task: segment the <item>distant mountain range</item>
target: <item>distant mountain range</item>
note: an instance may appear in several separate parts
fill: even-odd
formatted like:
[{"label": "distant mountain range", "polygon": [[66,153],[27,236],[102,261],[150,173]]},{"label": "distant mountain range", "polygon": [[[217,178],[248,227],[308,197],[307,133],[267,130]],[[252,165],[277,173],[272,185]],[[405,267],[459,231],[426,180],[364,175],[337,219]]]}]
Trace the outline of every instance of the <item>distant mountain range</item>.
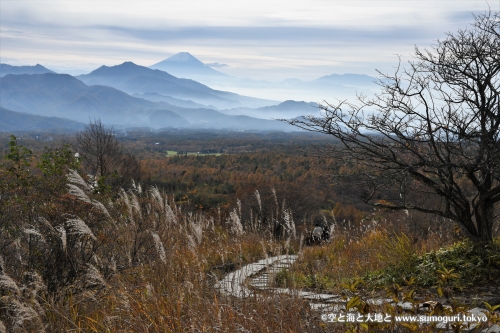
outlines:
[{"label": "distant mountain range", "polygon": [[39,64],[38,64],[34,66],[14,66],[6,64],[0,64],[0,77],[10,74],[16,74],[14,75],[25,74],[35,74],[56,73],[52,71]]},{"label": "distant mountain range", "polygon": [[122,64],[113,67],[103,66],[86,75],[77,76],[77,78],[88,85],[105,85],[121,90],[130,94],[137,93],[142,94],[151,93],[155,93],[180,99],[186,99],[198,103],[206,105],[212,104],[219,108],[246,107],[259,107],[272,105],[277,103],[276,101],[266,100],[238,95],[234,93],[212,89],[207,86],[192,80],[186,79],[180,79],[165,72],[160,70],[155,70],[145,67],[137,65],[131,62],[126,62]]},{"label": "distant mountain range", "polygon": [[313,80],[307,81],[293,78],[277,82],[272,82],[264,80],[256,80],[248,78],[240,78],[223,74],[205,64],[187,52],[181,52],[149,67],[164,70],[176,76],[196,80],[206,85],[220,89],[233,91],[244,95],[259,96],[276,100],[304,100],[320,102],[324,100],[355,100],[358,92],[370,95],[380,90],[376,83],[377,79],[368,75],[354,74],[337,74],[327,75]]},{"label": "distant mountain range", "polygon": [[34,131],[62,130],[71,131],[76,131],[84,129],[84,124],[82,123],[63,118],[39,116],[26,113],[16,112],[0,107],[0,132]]},{"label": "distant mountain range", "polygon": [[[318,115],[318,103],[289,100],[281,103],[275,100],[248,97],[246,92],[265,92],[269,94],[284,92],[292,93],[297,100],[303,91],[316,92],[320,97],[331,93],[339,99],[349,94],[353,95],[360,89],[372,90],[376,79],[370,76],[353,74],[332,74],[310,81],[290,79],[279,82],[236,78],[221,73],[204,64],[187,52],[182,52],[152,66],[163,70],[145,67],[129,62],[114,66],[102,66],[88,74],[75,77],[64,74],[57,74],[41,65],[31,66],[13,66],[0,63],[0,103],[5,121],[0,123],[0,130],[7,128],[21,128],[23,123],[18,120],[27,117],[26,128],[35,128],[38,121],[41,128],[47,128],[49,123],[58,124],[66,128],[76,128],[94,118],[100,118],[104,123],[125,127],[147,126],[154,128],[172,127],[185,128],[207,128],[245,130],[249,129],[266,130],[296,130],[287,124],[270,119],[293,118],[309,114]],[[170,74],[182,76],[198,76],[214,82],[219,86],[228,85],[228,90],[239,89],[246,93],[240,94],[214,89],[191,79],[182,79]]]},{"label": "distant mountain range", "polygon": [[50,74],[18,75],[7,75],[1,78],[0,83],[1,96],[0,106],[8,109],[41,116],[62,117],[87,123],[90,119],[99,118],[106,123],[125,127],[138,126],[148,126],[154,128],[174,127],[187,128],[206,128],[243,130],[247,129],[262,130],[290,130],[295,129],[287,124],[271,120],[265,120],[239,115],[229,115],[207,108],[185,108],[162,102],[154,102],[134,97],[114,88],[106,86],[88,86],[69,74]]}]

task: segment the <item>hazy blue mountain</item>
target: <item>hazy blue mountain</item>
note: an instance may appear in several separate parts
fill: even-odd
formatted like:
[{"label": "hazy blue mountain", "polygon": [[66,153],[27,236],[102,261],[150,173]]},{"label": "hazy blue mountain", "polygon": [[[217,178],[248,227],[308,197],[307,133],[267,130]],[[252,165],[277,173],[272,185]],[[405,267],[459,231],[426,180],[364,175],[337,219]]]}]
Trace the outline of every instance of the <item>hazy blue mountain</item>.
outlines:
[{"label": "hazy blue mountain", "polygon": [[37,74],[52,73],[56,73],[52,71],[39,64],[38,64],[34,66],[14,66],[6,64],[0,64],[0,77],[10,74],[18,75],[23,74]]},{"label": "hazy blue mountain", "polygon": [[150,101],[157,102],[165,102],[169,104],[178,106],[186,108],[201,108],[218,109],[214,106],[210,105],[205,105],[198,103],[196,103],[190,100],[185,100],[163,95],[156,93],[149,93],[141,94],[136,93],[132,94],[133,97],[142,98]]},{"label": "hazy blue mountain", "polygon": [[214,90],[205,85],[195,81],[187,79],[180,79],[165,72],[160,70],[156,70],[137,65],[131,62],[126,62],[120,65],[108,67],[109,66],[103,66],[86,75],[77,76],[77,78],[88,85],[93,85],[97,84],[110,86],[124,91],[130,94],[137,93],[141,94],[150,93],[155,93],[180,99],[190,100],[194,102],[206,105],[212,104],[219,108],[228,108],[241,106],[258,107],[266,106],[276,104],[276,101],[266,100],[243,96],[230,92]]},{"label": "hazy blue mountain", "polygon": [[164,60],[149,67],[150,68],[165,71],[177,77],[193,79],[197,80],[207,78],[216,78],[227,79],[229,76],[218,71],[205,64],[187,52],[180,52]]},{"label": "hazy blue mountain", "polygon": [[0,107],[0,132],[13,132],[22,131],[45,130],[55,130],[78,131],[84,129],[84,124],[79,122],[74,121],[67,119],[55,117],[48,117],[33,115],[31,114],[13,111]]},{"label": "hazy blue mountain", "polygon": [[230,77],[230,79],[213,77],[209,78],[205,78],[202,82],[208,85],[217,87],[218,89],[229,90],[245,95],[259,96],[261,98],[280,100],[305,100],[319,102],[326,101],[346,100],[355,100],[357,93],[363,93],[367,95],[371,95],[379,91],[379,86],[375,83],[377,79],[368,75],[354,74],[331,74],[312,80],[303,80],[291,78],[277,82],[273,82],[264,80],[256,80],[248,78],[240,78]]},{"label": "hazy blue mountain", "polygon": [[87,123],[90,119],[99,118],[106,124],[128,127],[133,126],[146,126],[155,128],[174,127],[249,130],[295,130],[291,126],[275,121],[259,119],[249,117],[228,115],[208,108],[190,109],[168,104],[164,102],[154,102],[139,98],[133,97],[119,90],[106,86],[88,86],[79,80],[69,75],[61,74],[39,74],[35,75],[7,75],[0,79],[0,106],[9,109],[43,116],[62,117]]},{"label": "hazy blue mountain", "polygon": [[[220,73],[187,52],[182,52],[149,67],[164,70],[173,75],[198,81],[209,86],[224,90],[233,91],[241,95],[257,96],[264,99],[281,100],[306,100],[320,102],[324,101],[355,100],[358,93],[370,95],[379,91],[379,87],[375,83],[377,79],[368,75],[356,74],[331,74],[312,80],[303,80],[292,78],[276,82],[246,78],[238,78]],[[245,107],[256,108],[270,105],[248,105],[236,106],[223,106],[222,108]],[[206,105],[206,102],[195,101]]]},{"label": "hazy blue mountain", "polygon": [[234,115],[243,115],[265,119],[291,119],[300,116],[318,113],[318,103],[288,100],[277,105],[258,108],[237,108],[220,111],[224,113]]},{"label": "hazy blue mountain", "polygon": [[[0,83],[1,96],[0,105],[9,109],[38,115],[62,117],[87,123],[90,119],[99,118],[108,123],[123,125],[133,124],[150,125],[149,113],[154,110],[155,117],[162,113],[162,119],[166,119],[170,116],[173,123],[187,125],[187,121],[179,121],[179,115],[165,109],[165,105],[133,97],[119,90],[105,86],[88,86],[70,75],[62,74],[39,74],[37,75],[8,75],[1,78]],[[162,127],[169,126],[165,122]]]}]

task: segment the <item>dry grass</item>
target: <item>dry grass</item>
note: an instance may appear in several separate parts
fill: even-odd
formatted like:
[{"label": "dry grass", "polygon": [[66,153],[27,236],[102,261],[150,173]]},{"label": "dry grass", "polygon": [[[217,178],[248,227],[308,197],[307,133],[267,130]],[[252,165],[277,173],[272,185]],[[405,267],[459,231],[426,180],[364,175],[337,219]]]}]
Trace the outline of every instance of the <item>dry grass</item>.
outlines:
[{"label": "dry grass", "polygon": [[[332,228],[332,234],[329,241],[319,246],[306,247],[295,264],[288,272],[284,272],[277,277],[277,282],[282,285],[286,284],[296,288],[308,288],[339,293],[345,289],[346,285],[371,273],[402,262],[409,262],[413,258],[456,241],[459,235],[450,235],[443,237],[442,230],[450,222],[442,222],[441,225],[430,226],[431,221],[420,220],[420,227],[409,230],[408,225],[417,219],[410,214],[406,213],[399,213],[391,215],[392,220],[383,219],[379,216],[371,216],[372,220],[362,220],[358,226],[352,226],[348,223],[343,223],[344,227]],[[425,235],[420,234],[420,230],[425,230]]]},{"label": "dry grass", "polygon": [[[320,318],[314,317],[307,303],[299,299],[287,296],[268,298],[237,299],[219,296],[213,285],[227,272],[263,257],[298,251],[298,241],[287,239],[277,241],[270,237],[272,231],[261,228],[259,235],[252,231],[252,221],[241,221],[241,210],[235,210],[229,218],[208,217],[201,213],[184,212],[167,196],[155,188],[143,189],[138,185],[115,196],[94,195],[81,178],[71,174],[72,207],[76,207],[75,199],[79,202],[78,215],[66,215],[57,222],[41,217],[28,227],[22,238],[9,240],[11,254],[1,266],[0,277],[5,287],[0,288],[1,300],[0,319],[8,331],[17,332],[288,332],[319,332]],[[39,271],[43,277],[36,288],[21,276]],[[284,222],[290,227],[290,219]]]},{"label": "dry grass", "polygon": [[[239,299],[219,295],[214,284],[229,271],[268,256],[299,252],[302,242],[294,238],[295,228],[291,214],[277,201],[263,204],[274,205],[273,216],[267,218],[269,225],[262,225],[261,220],[243,220],[241,206],[227,215],[207,216],[202,213],[185,212],[169,197],[155,188],[143,189],[139,186],[107,196],[91,193],[91,188],[72,172],[68,209],[72,214],[62,214],[52,219],[48,216],[38,216],[15,233],[0,239],[0,245],[4,246],[4,258],[0,258],[0,330],[5,325],[8,332],[261,332],[343,332],[347,327],[326,325],[304,300],[285,295]],[[408,230],[395,231],[394,225],[404,225],[401,220],[413,218],[405,214],[394,219],[395,223],[364,222],[354,227],[339,227],[328,244],[302,249],[297,265],[282,280],[293,287],[335,290],[352,279],[433,248],[443,243],[437,231],[415,239]],[[271,227],[280,223],[282,240],[274,238]]]},{"label": "dry grass", "polygon": [[[188,242],[178,242],[173,247],[166,241],[166,262],[156,261],[149,264],[123,270],[110,278],[105,289],[66,296],[59,300],[46,303],[47,312],[45,316],[49,331],[54,332],[79,331],[84,332],[307,332],[313,332],[318,328],[319,320],[313,317],[308,304],[299,299],[284,296],[270,299],[245,299],[221,298],[213,287],[219,275],[223,275],[223,269],[214,269],[221,266],[222,262],[243,264],[263,257],[261,238],[255,235],[246,235],[238,239],[231,238],[222,230],[216,228],[213,232],[207,235],[202,244],[194,249]],[[279,244],[269,241],[276,251],[280,248]],[[183,236],[178,233],[172,239]],[[292,319],[290,313],[296,314]]]}]

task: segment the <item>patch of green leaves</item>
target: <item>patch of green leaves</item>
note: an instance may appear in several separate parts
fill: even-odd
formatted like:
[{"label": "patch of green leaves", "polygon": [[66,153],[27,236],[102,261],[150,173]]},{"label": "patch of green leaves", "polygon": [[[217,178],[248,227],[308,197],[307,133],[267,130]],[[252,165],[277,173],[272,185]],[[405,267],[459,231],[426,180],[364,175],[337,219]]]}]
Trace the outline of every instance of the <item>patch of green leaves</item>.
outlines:
[{"label": "patch of green leaves", "polygon": [[420,256],[415,255],[399,256],[398,261],[393,262],[384,269],[374,272],[368,272],[364,279],[374,286],[385,286],[395,284],[405,285],[410,279],[414,285],[421,287],[429,287],[443,284],[458,289],[472,286],[481,283],[496,282],[500,281],[500,246],[495,243],[484,245],[474,244],[467,239],[436,251],[432,251]]}]

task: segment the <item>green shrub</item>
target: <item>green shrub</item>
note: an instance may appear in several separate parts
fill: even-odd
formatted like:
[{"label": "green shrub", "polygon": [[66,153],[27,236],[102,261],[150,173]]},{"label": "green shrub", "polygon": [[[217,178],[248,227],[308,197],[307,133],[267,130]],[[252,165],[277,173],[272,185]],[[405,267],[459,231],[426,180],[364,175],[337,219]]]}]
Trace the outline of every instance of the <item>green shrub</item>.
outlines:
[{"label": "green shrub", "polygon": [[[404,285],[408,281],[412,279],[417,286],[424,287],[434,286],[439,284],[440,271],[452,271],[458,276],[452,283],[452,287],[459,289],[476,285],[482,283],[500,282],[500,254],[498,241],[491,245],[482,246],[476,245],[467,239],[436,251],[432,251],[419,256],[409,253],[404,256],[398,255],[399,260],[393,262],[384,269],[374,272],[369,272],[365,277],[366,281],[375,286],[384,286],[394,284]],[[403,245],[403,240],[396,238],[397,245]],[[395,247],[396,251],[400,247]]]}]

